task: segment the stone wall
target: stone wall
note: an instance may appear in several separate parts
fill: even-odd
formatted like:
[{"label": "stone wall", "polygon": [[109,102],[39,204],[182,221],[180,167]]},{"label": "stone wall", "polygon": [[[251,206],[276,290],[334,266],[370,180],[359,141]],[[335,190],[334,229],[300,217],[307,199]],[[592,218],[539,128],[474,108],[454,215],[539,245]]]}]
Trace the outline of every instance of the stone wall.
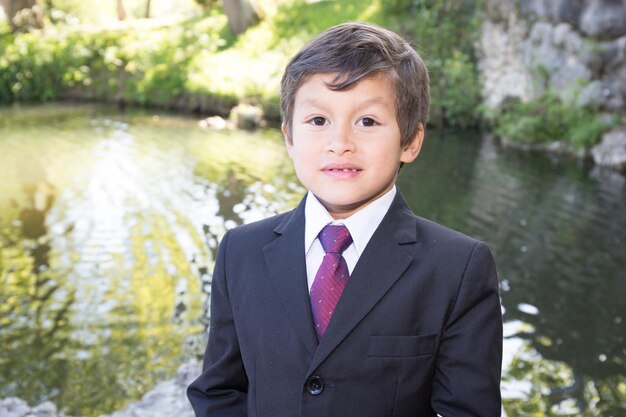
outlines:
[{"label": "stone wall", "polygon": [[503,2],[499,0],[486,0],[487,14],[480,43],[480,70],[487,104],[493,107],[498,105],[507,97],[518,97],[525,100],[542,95],[548,90],[559,94],[563,99],[585,105],[596,105],[604,111],[621,112],[626,108],[626,0],[519,0]]},{"label": "stone wall", "polygon": [[[565,101],[595,108],[604,113],[622,115],[626,112],[626,0],[485,0],[487,12],[479,44],[479,66],[486,106],[496,108],[509,98],[516,98],[526,101],[549,92],[557,94]],[[609,132],[610,144],[599,144],[592,154],[596,163],[626,169],[626,131],[623,126]]]}]

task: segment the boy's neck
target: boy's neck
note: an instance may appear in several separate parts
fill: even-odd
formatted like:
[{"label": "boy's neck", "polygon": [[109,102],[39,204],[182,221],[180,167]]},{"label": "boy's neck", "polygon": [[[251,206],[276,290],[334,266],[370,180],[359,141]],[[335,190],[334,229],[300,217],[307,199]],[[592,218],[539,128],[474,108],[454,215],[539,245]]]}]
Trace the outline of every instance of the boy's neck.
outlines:
[{"label": "boy's neck", "polygon": [[325,202],[311,192],[309,191],[310,194],[315,197],[328,214],[330,218],[337,222],[346,220],[364,211],[376,210],[376,206],[383,205],[386,213],[397,192],[395,183],[390,189],[363,205],[358,206],[356,209],[352,210],[348,209],[344,211],[329,210]]}]

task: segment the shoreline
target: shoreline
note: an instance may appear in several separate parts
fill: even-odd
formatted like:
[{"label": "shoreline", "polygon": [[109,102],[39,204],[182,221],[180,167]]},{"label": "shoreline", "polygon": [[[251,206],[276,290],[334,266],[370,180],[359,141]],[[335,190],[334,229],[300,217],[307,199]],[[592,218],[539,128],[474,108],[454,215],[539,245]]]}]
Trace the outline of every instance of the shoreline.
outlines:
[{"label": "shoreline", "polygon": [[626,173],[626,125],[621,125],[604,133],[600,142],[590,148],[586,147],[576,148],[567,141],[559,140],[551,142],[530,143],[524,142],[517,142],[505,137],[498,137],[491,133],[487,133],[505,149],[511,149],[524,152],[570,157],[583,161],[590,161],[596,166],[610,169],[622,174]]},{"label": "shoreline", "polygon": [[[266,115],[266,110],[261,106],[240,102],[227,110],[222,107],[202,109],[181,105],[183,101],[179,100],[168,105],[162,105],[146,103],[140,105],[136,103],[124,101],[95,99],[84,96],[71,95],[62,97],[57,100],[45,103],[13,103],[9,105],[0,105],[0,107],[50,105],[75,105],[88,104],[108,106],[114,106],[121,110],[130,109],[164,111],[195,118],[202,127],[211,130],[233,129],[252,130],[264,127],[280,128],[280,117],[276,108]],[[550,142],[518,142],[506,137],[500,137],[490,130],[484,131],[490,140],[497,142],[502,148],[525,152],[569,157],[584,161],[589,161],[597,166],[610,169],[622,174],[626,174],[626,117],[621,123],[604,133],[600,142],[591,147],[575,147],[566,140],[557,140]]]}]

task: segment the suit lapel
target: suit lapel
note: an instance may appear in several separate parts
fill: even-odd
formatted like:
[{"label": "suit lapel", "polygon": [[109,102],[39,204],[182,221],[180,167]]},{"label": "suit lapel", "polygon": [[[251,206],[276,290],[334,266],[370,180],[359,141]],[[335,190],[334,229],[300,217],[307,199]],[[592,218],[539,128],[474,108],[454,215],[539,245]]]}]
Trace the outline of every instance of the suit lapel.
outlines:
[{"label": "suit lapel", "polygon": [[304,198],[299,206],[287,216],[274,230],[277,235],[276,239],[263,248],[266,263],[275,292],[294,330],[312,357],[317,349],[317,340],[314,329],[309,299],[306,271],[304,240],[305,219],[304,212]]},{"label": "suit lapel", "polygon": [[338,303],[328,327],[321,341],[310,365],[309,372],[313,372],[332,352],[364,318],[402,275],[414,260],[400,245],[417,241],[416,221],[398,190],[398,192],[388,212],[361,255]]}]

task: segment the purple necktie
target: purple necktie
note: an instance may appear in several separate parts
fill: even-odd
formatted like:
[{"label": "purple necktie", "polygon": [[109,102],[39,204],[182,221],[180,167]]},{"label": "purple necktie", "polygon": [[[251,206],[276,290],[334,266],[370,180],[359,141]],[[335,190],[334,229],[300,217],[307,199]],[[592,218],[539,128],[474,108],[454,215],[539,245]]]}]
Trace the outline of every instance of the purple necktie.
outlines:
[{"label": "purple necktie", "polygon": [[327,327],[337,303],[349,278],[349,271],[345,260],[342,255],[343,251],[349,247],[352,242],[352,238],[347,228],[342,225],[326,225],[318,236],[325,252],[326,252],[311,288],[310,297],[314,322],[318,340],[322,337]]}]

